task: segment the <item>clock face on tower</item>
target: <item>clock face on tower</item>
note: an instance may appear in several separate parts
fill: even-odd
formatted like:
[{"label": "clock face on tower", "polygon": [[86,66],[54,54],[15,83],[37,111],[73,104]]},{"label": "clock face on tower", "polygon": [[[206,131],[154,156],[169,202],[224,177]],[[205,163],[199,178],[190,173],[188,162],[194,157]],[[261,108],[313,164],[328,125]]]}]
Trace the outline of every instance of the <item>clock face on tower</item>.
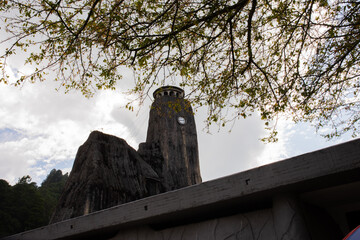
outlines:
[{"label": "clock face on tower", "polygon": [[184,117],[180,116],[177,118],[178,123],[181,125],[185,125],[186,123],[186,119]]}]

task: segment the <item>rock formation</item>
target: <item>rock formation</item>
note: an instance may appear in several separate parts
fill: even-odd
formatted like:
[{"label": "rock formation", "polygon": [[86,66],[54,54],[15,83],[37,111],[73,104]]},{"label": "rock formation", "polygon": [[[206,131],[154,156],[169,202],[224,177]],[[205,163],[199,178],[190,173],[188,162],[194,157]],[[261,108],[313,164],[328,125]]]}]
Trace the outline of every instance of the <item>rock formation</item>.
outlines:
[{"label": "rock formation", "polygon": [[71,172],[63,192],[50,223],[54,223],[124,203],[160,193],[199,183],[201,182],[199,165],[197,139],[195,123],[193,113],[189,102],[183,99],[184,91],[178,88],[169,86],[158,89],[154,94],[155,100],[151,108],[146,142],[139,145],[139,149],[137,152],[122,139],[96,131],[91,133],[88,139],[79,149]]},{"label": "rock formation", "polygon": [[80,216],[96,211],[159,193],[158,187],[159,179],[155,172],[139,155],[134,149],[127,144],[125,140],[96,131],[91,133],[87,141],[78,150],[70,176],[65,185],[64,190],[51,220],[52,223],[75,217]]}]

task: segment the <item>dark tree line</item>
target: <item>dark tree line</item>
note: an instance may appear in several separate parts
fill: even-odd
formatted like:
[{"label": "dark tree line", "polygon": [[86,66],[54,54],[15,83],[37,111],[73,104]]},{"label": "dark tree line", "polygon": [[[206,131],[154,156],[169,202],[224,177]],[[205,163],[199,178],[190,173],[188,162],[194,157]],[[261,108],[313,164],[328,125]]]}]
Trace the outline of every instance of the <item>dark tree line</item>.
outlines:
[{"label": "dark tree line", "polygon": [[67,173],[63,175],[61,170],[53,169],[42,183],[39,188],[36,183],[31,181],[31,176],[23,176],[13,187],[6,181],[0,178],[0,237],[2,237],[29,230],[43,226],[48,224],[54,209],[60,196],[65,183],[68,177]]}]

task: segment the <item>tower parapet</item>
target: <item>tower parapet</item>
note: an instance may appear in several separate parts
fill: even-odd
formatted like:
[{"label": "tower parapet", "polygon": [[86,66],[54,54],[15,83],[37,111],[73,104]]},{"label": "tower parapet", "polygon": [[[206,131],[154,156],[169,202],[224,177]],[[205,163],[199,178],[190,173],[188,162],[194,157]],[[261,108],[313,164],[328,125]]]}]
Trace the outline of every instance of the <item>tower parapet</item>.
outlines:
[{"label": "tower parapet", "polygon": [[184,98],[184,90],[178,87],[172,86],[163,86],[154,91],[153,95],[154,99],[156,99],[163,96],[171,96],[179,98]]}]

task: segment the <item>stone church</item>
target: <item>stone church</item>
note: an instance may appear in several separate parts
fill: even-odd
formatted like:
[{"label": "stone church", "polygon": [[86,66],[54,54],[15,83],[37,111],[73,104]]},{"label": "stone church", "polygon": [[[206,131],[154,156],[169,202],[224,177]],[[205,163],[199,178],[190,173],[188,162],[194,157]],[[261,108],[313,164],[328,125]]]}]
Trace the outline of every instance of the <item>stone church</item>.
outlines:
[{"label": "stone church", "polygon": [[151,107],[146,142],[140,144],[137,151],[128,145],[124,139],[94,131],[79,149],[70,175],[60,200],[49,225],[41,228],[6,237],[4,239],[27,239],[31,240],[54,239],[165,240],[201,239],[212,240],[238,239],[243,240],[323,240],[341,239],[351,230],[360,224],[360,140],[355,140],[256,168],[218,179],[202,183],[200,173],[196,129],[193,112],[189,102],[184,98],[184,90],[173,86],[164,86],[154,92],[154,101]]}]

